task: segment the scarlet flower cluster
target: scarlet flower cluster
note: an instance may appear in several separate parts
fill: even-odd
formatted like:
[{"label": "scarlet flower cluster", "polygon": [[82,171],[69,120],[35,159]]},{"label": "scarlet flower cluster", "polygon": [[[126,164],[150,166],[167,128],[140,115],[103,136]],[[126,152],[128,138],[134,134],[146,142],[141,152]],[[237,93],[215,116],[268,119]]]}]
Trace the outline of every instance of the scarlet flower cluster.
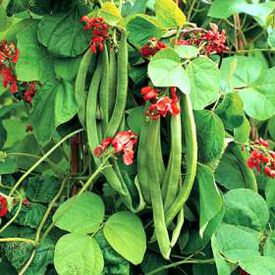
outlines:
[{"label": "scarlet flower cluster", "polygon": [[194,45],[200,47],[198,48],[202,47],[207,55],[210,55],[211,53],[215,53],[219,54],[229,49],[227,48],[226,43],[226,34],[224,29],[220,32],[218,31],[218,27],[216,24],[212,23],[211,22],[210,27],[211,29],[207,31],[202,29],[196,30],[190,34],[187,32],[190,36],[189,38],[185,38],[186,33],[183,33],[183,38],[179,40],[177,44],[180,45]]},{"label": "scarlet flower cluster", "polygon": [[4,88],[9,88],[11,94],[15,95],[18,99],[22,99],[28,103],[32,103],[32,99],[36,92],[37,91],[35,82],[22,82],[18,81],[15,72],[15,64],[17,63],[19,55],[19,51],[16,47],[14,43],[7,43],[7,41],[0,41],[0,74]]},{"label": "scarlet flower cluster", "polygon": [[13,43],[7,43],[7,41],[1,41],[0,44],[0,74],[4,88],[5,88],[9,87],[10,92],[13,94],[17,92],[18,90],[17,80],[15,75],[14,72],[14,65],[18,60],[19,51]]},{"label": "scarlet flower cluster", "polygon": [[91,29],[91,40],[90,49],[93,54],[97,54],[97,49],[102,52],[104,47],[104,41],[108,39],[109,35],[108,34],[108,25],[105,23],[103,18],[90,18],[87,16],[83,16],[81,20],[83,22],[87,24],[84,27],[85,31]]},{"label": "scarlet flower cluster", "polygon": [[157,38],[152,37],[154,38],[149,39],[147,44],[146,44],[142,47],[140,51],[142,56],[148,58],[155,55],[157,52],[163,49],[167,48],[166,44],[165,44],[157,39]]},{"label": "scarlet flower cluster", "polygon": [[137,135],[131,131],[130,130],[126,131],[118,132],[114,138],[108,137],[102,140],[101,144],[96,147],[94,151],[94,155],[97,157],[101,157],[110,145],[114,148],[115,152],[119,154],[123,153],[123,162],[127,165],[131,165],[134,161],[134,150],[133,152],[134,147],[137,142]]},{"label": "scarlet flower cluster", "polygon": [[7,213],[8,211],[7,200],[4,196],[0,195],[0,217],[4,217]]},{"label": "scarlet flower cluster", "polygon": [[257,140],[251,145],[252,150],[250,154],[250,156],[247,161],[247,164],[249,168],[253,169],[255,168],[258,172],[262,172],[267,176],[273,178],[275,178],[275,152],[272,151],[268,149],[269,145],[269,143],[261,138]]},{"label": "scarlet flower cluster", "polygon": [[146,113],[151,119],[156,120],[160,118],[161,117],[167,117],[165,116],[170,115],[174,116],[179,114],[180,113],[180,109],[178,101],[178,97],[176,92],[176,88],[172,87],[171,89],[170,87],[170,94],[171,98],[167,96],[163,96],[159,97],[160,91],[152,87],[149,86],[147,87],[142,88],[141,92],[145,101],[151,101],[152,104],[149,107]]}]

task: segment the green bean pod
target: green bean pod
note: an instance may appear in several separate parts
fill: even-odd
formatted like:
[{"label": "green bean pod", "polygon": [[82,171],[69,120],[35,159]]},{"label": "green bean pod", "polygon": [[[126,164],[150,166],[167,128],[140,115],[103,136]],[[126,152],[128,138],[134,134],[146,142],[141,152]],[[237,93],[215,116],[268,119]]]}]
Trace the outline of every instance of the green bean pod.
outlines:
[{"label": "green bean pod", "polygon": [[246,188],[250,189],[256,192],[258,192],[258,187],[255,175],[254,176],[253,170],[252,170],[247,166],[246,161],[243,154],[241,150],[241,146],[235,144],[230,146],[230,150],[238,160],[239,166],[243,175],[243,177],[245,181]]},{"label": "green bean pod", "polygon": [[182,95],[182,122],[185,139],[186,145],[186,175],[181,189],[174,201],[170,207],[166,212],[166,224],[169,225],[184,206],[185,203],[189,197],[193,186],[196,174],[197,165],[198,149],[196,131],[196,127],[192,107],[191,100],[189,95]]},{"label": "green bean pod", "polygon": [[102,115],[102,120],[103,130],[105,131],[107,127],[109,120],[109,99],[110,91],[109,93],[110,88],[109,77],[110,77],[109,66],[110,66],[109,61],[108,48],[106,42],[104,45],[102,62],[103,64],[102,80],[101,82],[99,96],[99,104]]},{"label": "green bean pod", "polygon": [[162,255],[165,259],[169,259],[171,250],[170,241],[168,231],[166,225],[165,218],[163,201],[160,187],[160,183],[157,170],[156,159],[154,158],[156,146],[157,139],[159,134],[159,121],[150,121],[149,129],[151,134],[151,141],[147,149],[149,154],[150,160],[150,166],[148,166],[148,175],[150,179],[149,190],[152,205],[153,213],[154,226],[156,238],[159,246],[160,251]]},{"label": "green bean pod", "polygon": [[87,95],[85,91],[86,78],[89,67],[90,62],[91,64],[91,59],[95,61],[96,57],[96,55],[92,55],[89,48],[86,53],[84,55],[81,61],[77,75],[75,83],[75,98],[77,103],[79,107],[78,116],[80,121],[83,126],[85,125],[85,117],[86,101]]},{"label": "green bean pod", "polygon": [[169,208],[175,199],[179,189],[179,182],[181,175],[182,151],[182,133],[181,118],[180,114],[175,116],[171,117],[171,146],[169,159],[168,166],[165,176],[162,188],[163,196],[164,200],[165,210]]},{"label": "green bean pod", "polygon": [[184,208],[182,208],[179,213],[177,217],[177,223],[175,229],[173,230],[171,242],[171,247],[174,247],[177,242],[179,237],[180,237],[182,226],[183,228],[184,220]]},{"label": "green bean pod", "polygon": [[110,46],[109,55],[109,74],[110,78],[109,83],[110,83],[109,96],[109,111],[110,117],[113,113],[114,107],[115,107],[116,93],[117,75],[117,64],[115,50],[111,47]]},{"label": "green bean pod", "polygon": [[127,36],[125,32],[121,32],[121,39],[119,45],[118,59],[117,78],[117,88],[115,105],[113,113],[108,126],[105,133],[104,137],[113,137],[118,130],[122,119],[124,115],[127,100],[128,86],[128,51]]}]

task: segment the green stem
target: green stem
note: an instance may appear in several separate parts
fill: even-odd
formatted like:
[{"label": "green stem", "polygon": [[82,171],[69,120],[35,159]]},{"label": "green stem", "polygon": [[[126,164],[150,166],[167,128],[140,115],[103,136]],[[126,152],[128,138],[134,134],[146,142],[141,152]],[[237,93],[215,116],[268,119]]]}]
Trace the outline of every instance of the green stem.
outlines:
[{"label": "green stem", "polygon": [[164,270],[170,269],[171,268],[175,268],[179,266],[179,265],[188,264],[213,264],[215,263],[214,259],[207,259],[203,260],[197,259],[194,259],[190,260],[184,260],[169,264],[170,265],[165,265],[147,273],[146,275],[151,275],[156,274]]},{"label": "green stem", "polygon": [[79,133],[83,131],[83,129],[79,129],[67,135],[63,138],[54,146],[42,157],[31,167],[22,175],[13,187],[9,194],[9,196],[12,196],[13,194],[20,185],[28,176],[30,174],[44,161],[61,145],[68,139]]},{"label": "green stem", "polygon": [[35,241],[31,239],[21,238],[14,238],[10,237],[12,238],[0,238],[0,243],[5,242],[19,242],[31,244],[34,246],[36,245]]},{"label": "green stem", "polygon": [[35,248],[32,252],[32,253],[29,259],[26,264],[25,264],[21,270],[18,274],[19,275],[24,275],[28,268],[31,264],[35,256],[36,252]]},{"label": "green stem", "polygon": [[182,98],[183,111],[182,112],[182,120],[184,133],[185,137],[186,147],[186,175],[184,181],[183,186],[181,190],[174,201],[171,206],[166,213],[166,224],[169,225],[176,216],[184,206],[184,205],[188,198],[191,192],[194,182],[196,174],[198,149],[197,142],[196,128],[194,116],[192,108],[191,99],[189,95],[184,95]]}]

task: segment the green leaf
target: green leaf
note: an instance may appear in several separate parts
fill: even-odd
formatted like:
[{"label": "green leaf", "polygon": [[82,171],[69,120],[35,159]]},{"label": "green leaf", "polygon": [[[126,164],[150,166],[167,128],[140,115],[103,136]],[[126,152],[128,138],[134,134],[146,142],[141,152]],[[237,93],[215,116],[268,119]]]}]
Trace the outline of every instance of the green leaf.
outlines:
[{"label": "green leaf", "polygon": [[267,239],[266,239],[264,244],[263,251],[264,256],[269,256],[275,258],[275,231],[271,231],[271,233],[270,231]]},{"label": "green leaf", "polygon": [[172,0],[156,0],[155,7],[156,16],[162,24],[164,26],[168,28],[182,28],[186,21],[186,17],[176,3]]},{"label": "green leaf", "polygon": [[[0,158],[0,175],[10,174],[14,173],[17,169],[17,165],[14,156],[9,156],[3,159]],[[0,156],[2,152],[0,150]]]},{"label": "green leaf", "polygon": [[233,153],[229,152],[226,152],[223,156],[215,172],[215,178],[218,183],[224,187],[229,190],[239,188],[244,188],[245,186],[245,179],[238,160]]},{"label": "green leaf", "polygon": [[18,42],[17,46],[20,50],[20,57],[16,65],[16,72],[18,80],[23,81],[36,81],[45,82],[54,78],[53,58],[47,51],[44,47],[39,44],[37,37],[37,32],[38,20],[33,20],[33,23],[28,25],[28,27],[17,35]]},{"label": "green leaf", "polygon": [[144,125],[145,121],[144,117],[145,113],[145,109],[143,106],[139,106],[128,110],[127,111],[126,113],[129,115],[127,119],[128,126],[129,126],[132,131],[138,134],[141,130]]},{"label": "green leaf", "polygon": [[265,190],[266,204],[267,204],[269,208],[275,207],[275,180],[273,179],[269,179],[266,184]]},{"label": "green leaf", "polygon": [[223,124],[219,117],[215,113],[205,110],[200,111],[196,111],[195,113],[195,120],[197,128],[197,134],[199,150],[199,161],[205,164],[216,161],[220,159],[224,150],[225,144],[225,132]]},{"label": "green leaf", "polygon": [[251,127],[249,121],[245,116],[244,119],[243,124],[239,127],[234,129],[234,137],[237,142],[242,143],[244,144],[249,142],[250,133],[251,131]]},{"label": "green leaf", "polygon": [[73,274],[82,275],[99,275],[103,271],[104,263],[102,253],[96,241],[92,238],[90,236],[74,233],[65,235],[59,239],[56,245],[54,253],[54,265],[59,275],[75,275]]},{"label": "green leaf", "polygon": [[54,198],[58,191],[60,186],[60,182],[55,177],[51,176],[37,176],[29,179],[25,185],[25,186],[24,190],[26,195],[30,200],[37,201],[45,203],[49,203]]},{"label": "green leaf", "polygon": [[75,77],[78,71],[81,60],[81,58],[79,57],[77,58],[55,58],[54,61],[54,66],[56,75],[61,78],[65,80],[72,81]]},{"label": "green leaf", "polygon": [[176,87],[180,89],[183,93],[188,94],[190,91],[190,82],[188,77],[180,62],[175,60],[175,52],[169,49],[158,52],[155,56],[151,58],[148,68],[148,74],[154,86],[159,87]]},{"label": "green leaf", "polygon": [[274,116],[270,118],[268,122],[268,129],[269,133],[271,136],[271,138],[275,140],[275,116]]},{"label": "green leaf", "polygon": [[149,16],[143,15],[133,15],[129,20],[127,24],[128,37],[129,41],[135,45],[142,47],[143,46],[147,43],[149,38],[155,37],[158,39],[162,37],[166,32],[166,28],[165,30],[158,21]]},{"label": "green leaf", "polygon": [[275,267],[275,263],[274,258],[270,257],[257,256],[252,258],[240,261],[239,266],[240,264],[240,267],[251,275],[270,274],[270,275],[274,274]]},{"label": "green leaf", "polygon": [[[165,260],[158,254],[149,252],[145,254],[145,256],[144,260],[141,265],[141,268],[143,272],[143,274],[148,274],[149,272],[161,267],[165,265]],[[164,269],[163,270],[158,272],[157,274],[160,275],[166,275],[168,274],[168,270]]]},{"label": "green leaf", "polygon": [[198,49],[196,47],[188,45],[179,45],[175,47],[175,50],[180,57],[186,59],[190,59],[194,58],[198,56]]},{"label": "green leaf", "polygon": [[77,8],[65,13],[52,15],[48,15],[42,18],[39,24],[38,33],[38,38],[41,44],[43,44],[48,50],[51,53],[58,56],[71,57],[75,57],[81,54],[88,48],[90,39],[89,32],[85,31],[80,21],[82,15]]},{"label": "green leaf", "polygon": [[186,70],[190,80],[191,84],[191,95],[192,105],[195,110],[200,110],[216,101],[219,96],[219,92],[220,88],[221,78],[219,70],[215,63],[206,57],[199,57],[191,62],[188,66]]},{"label": "green leaf", "polygon": [[71,232],[84,233],[92,233],[97,231],[103,221],[104,217],[105,208],[102,200],[99,196],[95,194],[90,192],[86,192],[79,196],[72,197],[66,201],[58,208],[53,217],[53,220],[56,226],[63,230]]},{"label": "green leaf", "polygon": [[[244,104],[244,109],[249,116],[258,120],[265,120],[271,117],[275,114],[275,97],[273,92],[272,94],[272,88],[275,83],[275,79],[273,76],[275,71],[275,67],[270,69],[266,70],[264,65],[261,60],[253,57],[235,56],[237,57],[230,57],[225,59],[223,63],[221,68],[222,74],[224,80],[230,82],[228,83],[233,89],[237,90]],[[228,75],[231,70],[232,72],[232,64],[235,63],[236,65],[232,75],[231,79],[228,79]]]},{"label": "green leaf", "polygon": [[[41,145],[45,145],[51,138],[56,128],[60,125],[68,121],[77,113],[78,109],[74,96],[74,92],[73,87],[69,82],[65,81],[57,81],[55,82],[50,82],[43,86],[43,87],[34,98],[33,105],[34,106],[33,111],[31,114],[31,119],[34,133],[38,141]],[[45,110],[47,110],[47,116],[45,116]]]},{"label": "green leaf", "polygon": [[105,2],[102,7],[99,11],[99,15],[97,16],[104,18],[107,24],[114,26],[115,26],[120,23],[122,23],[122,19],[123,20],[118,9],[114,3],[110,2]]},{"label": "green leaf", "polygon": [[[203,238],[204,233],[209,223],[221,210],[223,206],[223,200],[221,195],[215,183],[213,172],[209,167],[199,164],[197,172],[197,179],[199,186],[199,192],[200,214],[200,234]],[[209,203],[209,198],[211,198],[211,203]]]},{"label": "green leaf", "polygon": [[232,130],[233,128],[237,128],[241,126],[243,124],[244,120],[244,116],[243,103],[240,97],[237,93],[227,93],[224,98],[222,102],[218,105],[218,107],[215,111],[223,121],[225,126],[225,128]]},{"label": "green leaf", "polygon": [[0,32],[4,31],[7,28],[8,20],[6,12],[3,6],[0,3]]},{"label": "green leaf", "polygon": [[230,224],[237,226],[247,227],[255,230],[263,232],[266,226],[269,219],[269,215],[268,208],[264,200],[260,195],[253,191],[248,189],[236,189],[228,192],[224,195],[225,211],[224,222]]},{"label": "green leaf", "polygon": [[4,147],[8,148],[9,147],[10,147],[16,143],[20,142],[27,134],[26,129],[26,124],[21,121],[22,120],[17,119],[13,119],[9,118],[9,119],[2,120],[3,125],[5,129],[7,132],[7,139]]},{"label": "green leaf", "polygon": [[95,238],[99,245],[103,255],[104,261],[104,267],[103,274],[109,275],[110,274],[129,275],[130,271],[130,265],[128,261],[127,261],[116,252],[114,251],[105,238],[102,231],[98,231],[100,232],[95,235]]},{"label": "green leaf", "polygon": [[[32,228],[37,228],[39,225],[47,209],[46,207],[40,204],[36,203],[31,203],[30,206],[22,206],[22,208],[19,214],[15,220],[15,223],[25,226],[28,226]],[[17,207],[12,210],[13,215],[14,215],[17,209]]]},{"label": "green leaf", "polygon": [[227,224],[222,224],[216,234],[218,244],[220,248],[220,253],[230,260],[237,263],[242,260],[250,259],[250,258],[255,256],[259,256],[259,245],[258,240],[255,235],[235,226]]},{"label": "green leaf", "polygon": [[141,220],[135,215],[129,212],[117,212],[110,217],[105,224],[103,229],[104,235],[107,240],[114,250],[126,259],[135,265],[141,264],[145,253],[146,247],[146,237]]}]

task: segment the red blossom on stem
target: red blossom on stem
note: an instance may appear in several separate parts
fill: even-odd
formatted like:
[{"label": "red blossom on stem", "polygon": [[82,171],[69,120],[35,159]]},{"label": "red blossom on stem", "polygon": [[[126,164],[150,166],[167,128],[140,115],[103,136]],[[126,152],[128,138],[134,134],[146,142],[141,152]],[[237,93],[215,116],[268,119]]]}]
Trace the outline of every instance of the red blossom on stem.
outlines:
[{"label": "red blossom on stem", "polygon": [[127,165],[131,165],[134,161],[134,146],[136,145],[137,141],[137,135],[131,131],[130,130],[126,131],[118,132],[114,138],[109,137],[102,140],[102,143],[95,148],[94,153],[95,156],[98,157],[102,156],[106,150],[110,145],[114,148],[115,152],[119,154],[123,153],[123,162]]},{"label": "red blossom on stem", "polygon": [[3,217],[7,214],[8,210],[7,204],[7,200],[4,196],[0,195],[0,217]]},{"label": "red blossom on stem", "polygon": [[155,55],[158,52],[163,49],[167,48],[166,44],[165,44],[157,39],[157,38],[152,37],[154,38],[149,39],[147,44],[146,44],[142,47],[140,51],[142,56],[148,58]]},{"label": "red blossom on stem", "polygon": [[108,39],[109,35],[108,34],[108,25],[105,23],[103,18],[90,18],[86,16],[83,16],[81,20],[83,22],[87,24],[84,27],[85,31],[91,29],[91,40],[90,49],[93,54],[97,54],[97,49],[102,52],[104,47],[104,41]]},{"label": "red blossom on stem", "polygon": [[247,164],[250,169],[256,169],[256,171],[261,172],[265,175],[272,178],[275,178],[275,152],[272,152],[274,151],[268,149],[269,145],[269,143],[265,140],[261,138],[250,144],[250,155],[247,161]]},{"label": "red blossom on stem", "polygon": [[22,84],[28,88],[23,92],[23,98],[26,102],[31,104],[32,102],[32,100],[37,91],[36,84],[35,82],[25,82]]},{"label": "red blossom on stem", "polygon": [[141,92],[145,101],[147,101],[152,100],[157,98],[159,91],[156,89],[152,87],[148,86],[143,88],[142,87]]}]

